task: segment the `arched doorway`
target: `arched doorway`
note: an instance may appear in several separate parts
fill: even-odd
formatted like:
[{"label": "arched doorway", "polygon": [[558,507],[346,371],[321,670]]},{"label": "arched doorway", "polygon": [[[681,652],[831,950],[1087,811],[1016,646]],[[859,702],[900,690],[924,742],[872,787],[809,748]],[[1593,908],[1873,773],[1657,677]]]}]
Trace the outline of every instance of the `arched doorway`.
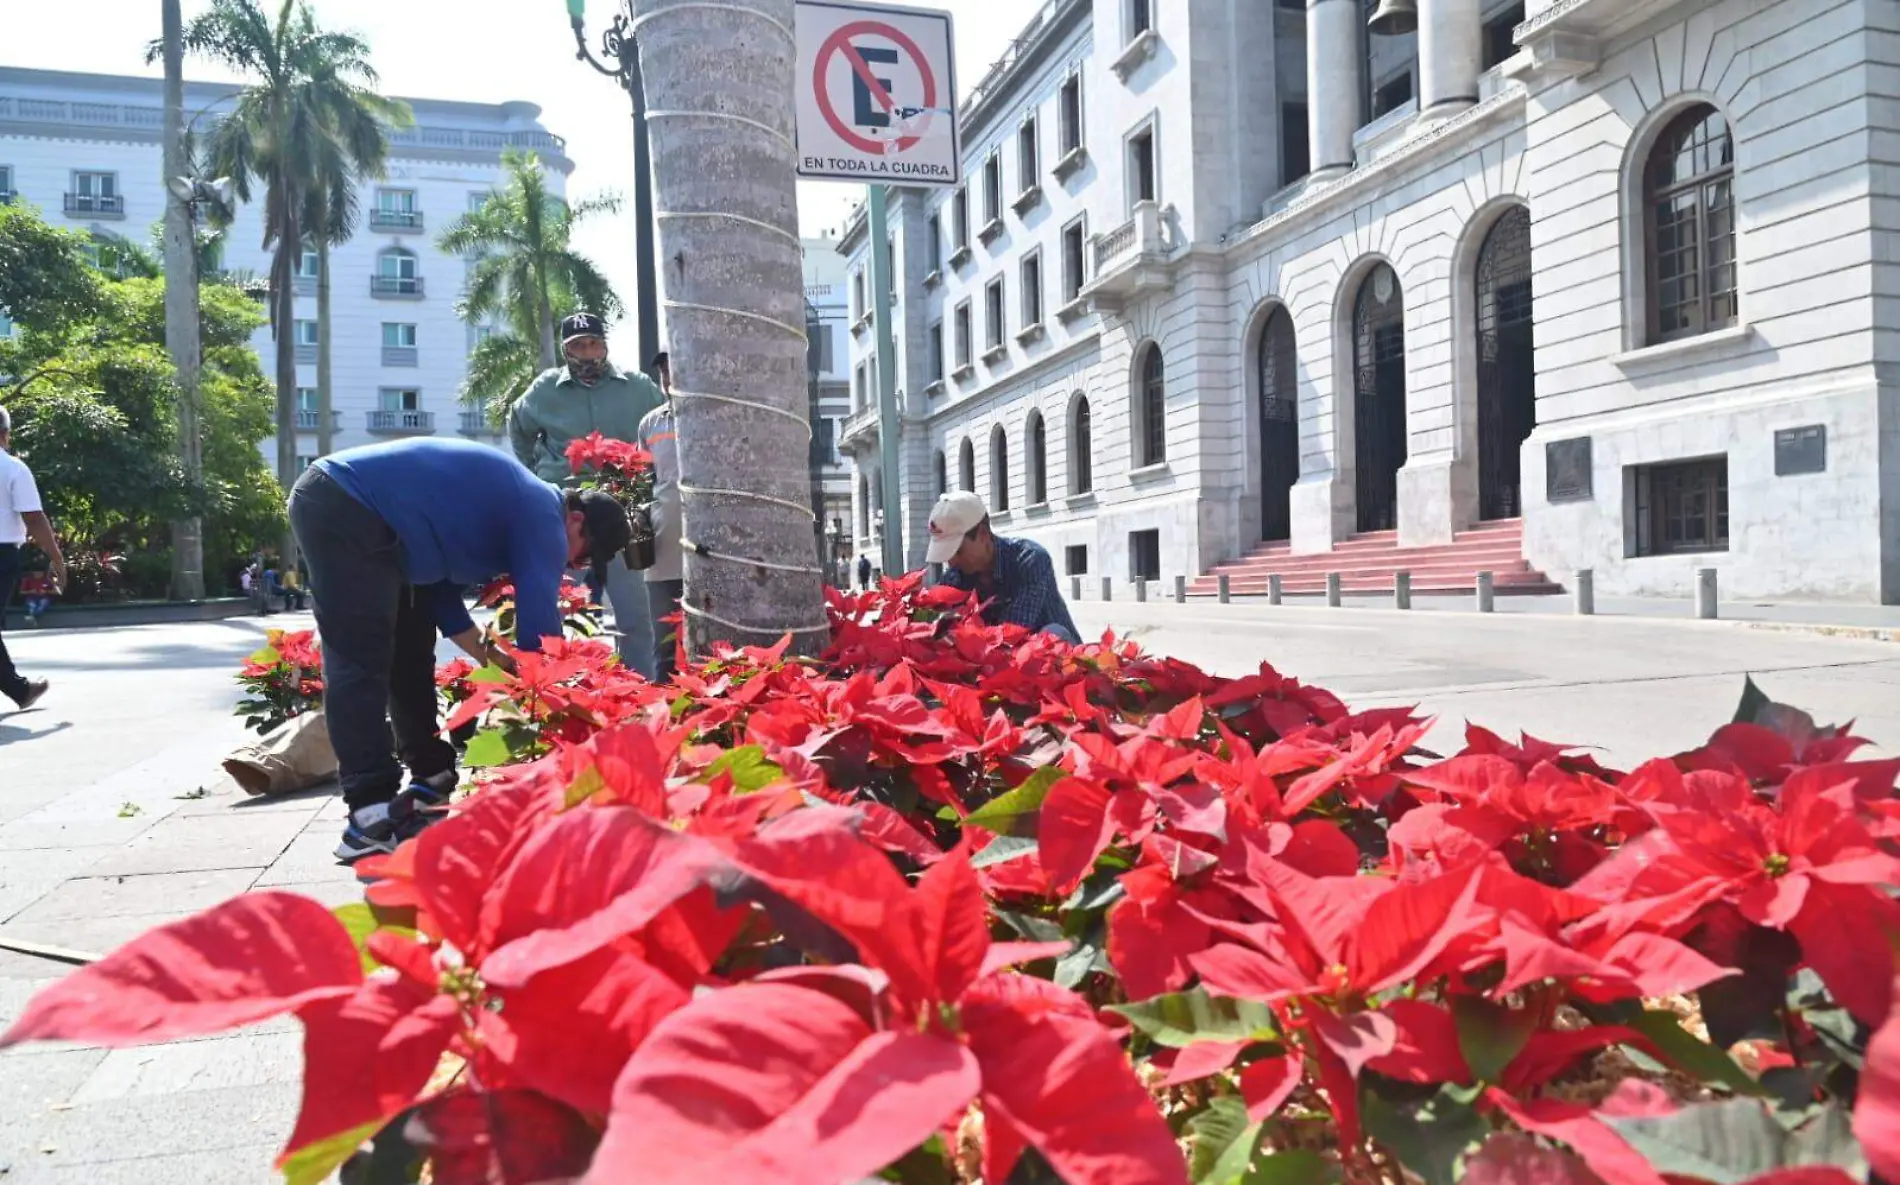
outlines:
[{"label": "arched doorway", "polygon": [[1480,249],[1476,271],[1477,421],[1480,519],[1488,520],[1512,518],[1522,515],[1520,448],[1535,426],[1534,345],[1532,306],[1532,266],[1529,212],[1522,206],[1507,210],[1488,231]]},{"label": "arched doorway", "polygon": [[1292,319],[1284,308],[1275,308],[1263,326],[1257,348],[1257,366],[1262,520],[1261,539],[1270,542],[1291,538],[1291,490],[1299,476],[1299,434],[1297,412],[1297,357]]},{"label": "arched doorway", "polygon": [[1362,283],[1355,303],[1353,324],[1356,529],[1362,532],[1391,530],[1397,527],[1397,475],[1407,459],[1405,353],[1402,292],[1396,274],[1390,266],[1380,262]]}]

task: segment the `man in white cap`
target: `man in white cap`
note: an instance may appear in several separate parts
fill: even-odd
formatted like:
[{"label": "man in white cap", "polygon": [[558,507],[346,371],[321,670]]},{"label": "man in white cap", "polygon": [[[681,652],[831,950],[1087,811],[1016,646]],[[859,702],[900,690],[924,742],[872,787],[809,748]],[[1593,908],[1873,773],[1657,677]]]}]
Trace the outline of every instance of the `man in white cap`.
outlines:
[{"label": "man in white cap", "polygon": [[1045,548],[1030,540],[995,536],[984,501],[971,491],[953,491],[940,498],[929,519],[930,540],[925,562],[947,566],[943,583],[957,589],[977,592],[986,624],[1017,624],[1034,632],[1051,634],[1075,645],[1081,638],[1059,589],[1051,558]]}]

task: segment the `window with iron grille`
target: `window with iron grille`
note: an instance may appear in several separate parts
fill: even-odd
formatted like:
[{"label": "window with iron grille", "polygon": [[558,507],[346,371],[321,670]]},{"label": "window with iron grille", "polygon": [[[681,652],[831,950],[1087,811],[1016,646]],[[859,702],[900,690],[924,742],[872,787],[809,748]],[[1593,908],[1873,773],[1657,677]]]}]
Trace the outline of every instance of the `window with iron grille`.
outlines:
[{"label": "window with iron grille", "polygon": [[1697,335],[1734,325],[1737,311],[1733,149],[1731,134],[1724,116],[1712,106],[1700,103],[1679,115],[1664,131],[1650,157],[1644,175],[1646,231],[1648,238],[1648,327],[1650,340],[1658,342]]},{"label": "window with iron grille", "polygon": [[1634,553],[1641,556],[1727,551],[1729,544],[1729,517],[1727,459],[1723,456],[1637,467],[1633,471]]},{"label": "window with iron grille", "polygon": [[1138,403],[1141,450],[1138,456],[1140,466],[1162,464],[1166,459],[1165,414],[1165,379],[1163,359],[1158,345],[1150,344],[1143,359],[1140,374],[1140,387]]}]

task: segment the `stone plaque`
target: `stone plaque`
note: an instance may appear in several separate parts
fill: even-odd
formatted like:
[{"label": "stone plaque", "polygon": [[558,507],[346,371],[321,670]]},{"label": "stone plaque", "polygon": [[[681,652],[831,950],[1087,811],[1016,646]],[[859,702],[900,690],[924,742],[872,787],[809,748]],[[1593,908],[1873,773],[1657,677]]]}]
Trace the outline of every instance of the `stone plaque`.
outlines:
[{"label": "stone plaque", "polygon": [[1826,425],[1810,425],[1801,427],[1778,430],[1774,433],[1775,471],[1777,476],[1817,473],[1826,472]]},{"label": "stone plaque", "polygon": [[1546,499],[1551,503],[1586,501],[1593,499],[1593,474],[1591,438],[1585,437],[1549,442],[1546,446]]}]

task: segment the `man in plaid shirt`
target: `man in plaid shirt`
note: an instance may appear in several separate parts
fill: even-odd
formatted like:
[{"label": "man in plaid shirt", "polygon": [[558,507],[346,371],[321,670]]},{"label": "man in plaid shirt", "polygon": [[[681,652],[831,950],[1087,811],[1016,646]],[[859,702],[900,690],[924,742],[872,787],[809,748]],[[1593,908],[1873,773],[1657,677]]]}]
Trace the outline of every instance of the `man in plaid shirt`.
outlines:
[{"label": "man in plaid shirt", "polygon": [[1079,633],[1059,589],[1050,556],[1042,546],[1030,540],[1000,537],[993,534],[986,505],[976,494],[962,490],[943,495],[929,519],[930,541],[925,561],[948,566],[942,583],[962,591],[975,591],[983,604],[982,615],[987,625],[1018,624],[1034,632],[1049,633],[1072,644],[1079,644]]}]

